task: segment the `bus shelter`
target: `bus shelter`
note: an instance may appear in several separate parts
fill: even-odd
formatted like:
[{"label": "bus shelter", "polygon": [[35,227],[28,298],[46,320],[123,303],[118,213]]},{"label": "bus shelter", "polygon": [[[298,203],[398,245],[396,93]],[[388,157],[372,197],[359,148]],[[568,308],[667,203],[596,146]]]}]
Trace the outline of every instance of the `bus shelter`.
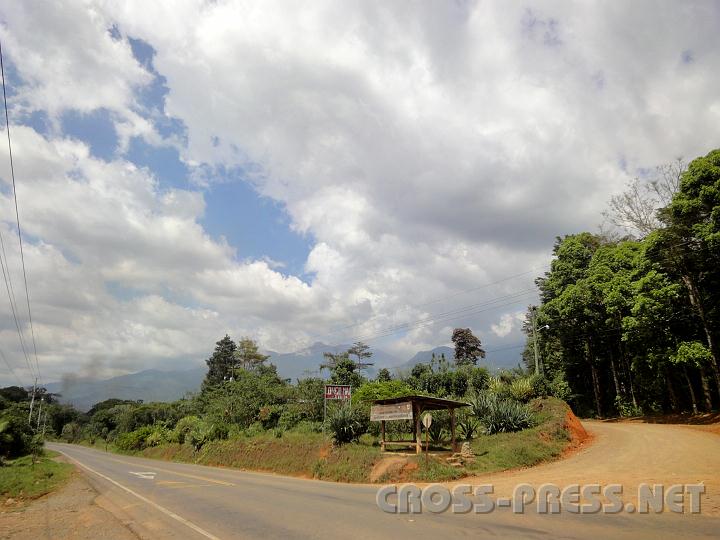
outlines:
[{"label": "bus shelter", "polygon": [[[467,407],[467,403],[458,401],[426,396],[413,395],[404,397],[381,399],[372,401],[370,420],[381,422],[381,447],[383,451],[389,446],[415,446],[416,453],[420,454],[422,449],[421,430],[422,420],[421,415],[425,412],[437,410],[449,410],[451,422],[451,443],[453,452],[457,452],[455,409],[462,407]],[[412,440],[386,441],[385,421],[397,421],[399,420],[411,420],[414,432]]]}]

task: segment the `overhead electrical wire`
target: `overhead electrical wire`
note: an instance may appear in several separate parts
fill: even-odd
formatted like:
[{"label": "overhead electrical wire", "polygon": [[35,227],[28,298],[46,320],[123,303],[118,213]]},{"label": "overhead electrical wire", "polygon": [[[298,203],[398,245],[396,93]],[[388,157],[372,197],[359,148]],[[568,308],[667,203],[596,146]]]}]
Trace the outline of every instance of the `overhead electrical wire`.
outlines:
[{"label": "overhead electrical wire", "polygon": [[[35,376],[42,381],[37,353],[37,349],[30,302],[30,298],[24,254],[21,224],[19,216],[19,209],[14,168],[7,98],[6,85],[2,48],[2,44],[0,41],[0,73],[2,78],[3,98],[10,167],[17,228],[25,292],[28,314],[28,319],[31,333],[33,349],[35,361]],[[20,333],[20,338],[24,351],[27,355],[14,308],[13,306],[13,314],[17,326]],[[15,295],[10,295],[10,288],[8,285],[8,293],[11,298],[11,307],[13,305],[12,297]]]}]

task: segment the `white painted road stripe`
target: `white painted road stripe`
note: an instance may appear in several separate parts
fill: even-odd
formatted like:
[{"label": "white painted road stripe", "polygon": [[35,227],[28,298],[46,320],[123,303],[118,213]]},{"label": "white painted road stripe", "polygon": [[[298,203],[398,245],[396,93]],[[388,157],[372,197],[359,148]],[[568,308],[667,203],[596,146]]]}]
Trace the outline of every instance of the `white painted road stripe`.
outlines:
[{"label": "white painted road stripe", "polygon": [[219,538],[210,533],[188,520],[178,515],[164,507],[152,501],[105,475],[98,472],[74,458],[70,456],[61,450],[59,450],[61,453],[81,467],[93,473],[134,496],[170,517],[192,529],[203,536],[213,540],[221,540]]}]

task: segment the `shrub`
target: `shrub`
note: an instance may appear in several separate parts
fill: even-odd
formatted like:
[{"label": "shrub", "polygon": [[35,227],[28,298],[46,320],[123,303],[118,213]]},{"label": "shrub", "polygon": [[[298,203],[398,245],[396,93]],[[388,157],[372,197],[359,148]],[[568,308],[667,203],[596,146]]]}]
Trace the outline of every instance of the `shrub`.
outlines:
[{"label": "shrub", "polygon": [[76,441],[80,438],[81,434],[81,428],[79,424],[75,422],[69,422],[63,426],[61,433],[61,437],[66,441],[71,443]]},{"label": "shrub", "polygon": [[217,421],[214,422],[202,421],[196,424],[185,440],[194,447],[195,451],[199,450],[202,446],[208,442],[221,439],[227,439],[229,432],[229,427],[225,423]]},{"label": "shrub", "polygon": [[512,381],[509,386],[509,396],[513,399],[523,402],[527,402],[534,397],[535,391],[534,393],[533,381],[531,377],[522,377],[524,378],[519,378]]},{"label": "shrub", "polygon": [[349,443],[358,439],[367,429],[367,424],[363,416],[357,410],[352,408],[349,404],[345,404],[332,412],[327,421],[328,427],[332,433],[335,441],[339,444]]},{"label": "shrub", "polygon": [[490,377],[488,381],[487,388],[487,392],[496,396],[501,399],[505,399],[510,397],[510,386],[499,377]]},{"label": "shrub", "polygon": [[505,400],[497,400],[486,415],[481,420],[485,428],[485,433],[489,434],[520,431],[533,425],[533,417],[531,412],[526,405],[515,401]]},{"label": "shrub", "polygon": [[170,441],[182,444],[185,443],[187,436],[201,421],[197,416],[187,416],[180,419],[177,423],[170,437]]},{"label": "shrub", "polygon": [[572,397],[572,393],[571,389],[562,372],[558,372],[549,383],[551,395],[555,397],[564,401],[568,401]]},{"label": "shrub", "polygon": [[154,430],[152,426],[144,426],[133,431],[119,435],[114,443],[120,450],[127,451],[135,451],[144,449],[146,446],[146,439],[152,434]]},{"label": "shrub", "polygon": [[284,409],[279,405],[267,405],[269,406],[264,406],[259,409],[258,418],[264,429],[272,429],[277,426],[282,413]]},{"label": "shrub", "polygon": [[303,420],[304,416],[303,411],[299,408],[293,405],[288,405],[281,413],[276,426],[284,430],[289,430],[294,428]]},{"label": "shrub", "polygon": [[471,440],[478,431],[480,427],[480,423],[477,417],[473,414],[471,410],[461,409],[457,413],[457,427],[461,437],[466,440]]},{"label": "shrub", "polygon": [[33,435],[25,415],[6,415],[0,419],[0,459],[3,457],[12,458],[25,455],[31,452]]}]

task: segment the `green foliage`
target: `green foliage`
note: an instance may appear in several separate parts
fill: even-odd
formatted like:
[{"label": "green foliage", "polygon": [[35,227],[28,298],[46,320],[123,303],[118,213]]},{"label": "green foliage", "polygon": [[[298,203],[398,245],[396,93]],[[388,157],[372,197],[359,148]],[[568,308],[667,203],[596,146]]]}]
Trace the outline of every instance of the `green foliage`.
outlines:
[{"label": "green foliage", "polygon": [[495,393],[488,391],[475,394],[469,397],[472,415],[484,426],[485,433],[490,434],[501,432],[514,432],[530,427],[533,423],[533,416],[527,405],[511,399],[506,399]]},{"label": "green foliage", "polygon": [[77,442],[80,438],[82,431],[81,425],[76,422],[71,422],[64,425],[61,432],[61,436],[65,441],[70,443]]},{"label": "green foliage", "polygon": [[510,384],[508,393],[512,399],[523,402],[527,402],[536,396],[535,391],[534,380],[530,377],[524,377],[513,380]]},{"label": "green foliage", "polygon": [[215,349],[211,357],[206,360],[208,371],[202,387],[204,391],[220,384],[225,380],[230,378],[233,374],[233,369],[236,363],[235,353],[237,348],[235,344],[229,336],[225,335],[222,339],[217,342]]},{"label": "green foliage", "polygon": [[12,407],[5,410],[0,417],[0,459],[5,458],[12,458],[26,455],[32,452],[34,448],[33,438],[33,434],[23,410],[16,407]]},{"label": "green foliage", "polygon": [[327,425],[335,441],[339,444],[343,444],[358,440],[359,436],[367,431],[367,420],[358,409],[354,409],[350,404],[344,404],[336,409],[328,416]]},{"label": "green foliage", "polygon": [[527,406],[519,402],[508,400],[498,400],[493,403],[488,412],[481,420],[485,428],[485,433],[490,434],[519,431],[533,426],[533,417],[531,412]]},{"label": "green foliage", "polygon": [[377,399],[384,399],[407,396],[414,393],[413,389],[404,381],[394,380],[384,381],[367,382],[357,389],[353,391],[352,398],[353,404],[366,402],[367,403]]},{"label": "green foliage", "polygon": [[185,443],[187,436],[201,421],[198,417],[193,415],[194,416],[187,416],[180,419],[177,423],[170,437],[170,441],[181,444]]},{"label": "green foliage", "polygon": [[479,431],[481,424],[477,416],[473,413],[471,409],[465,408],[457,409],[456,425],[461,438],[467,440],[473,439]]},{"label": "green foliage", "polygon": [[123,451],[136,451],[141,450],[146,447],[146,440],[154,431],[153,426],[144,426],[133,431],[121,434],[116,438],[115,443],[117,448]]}]

